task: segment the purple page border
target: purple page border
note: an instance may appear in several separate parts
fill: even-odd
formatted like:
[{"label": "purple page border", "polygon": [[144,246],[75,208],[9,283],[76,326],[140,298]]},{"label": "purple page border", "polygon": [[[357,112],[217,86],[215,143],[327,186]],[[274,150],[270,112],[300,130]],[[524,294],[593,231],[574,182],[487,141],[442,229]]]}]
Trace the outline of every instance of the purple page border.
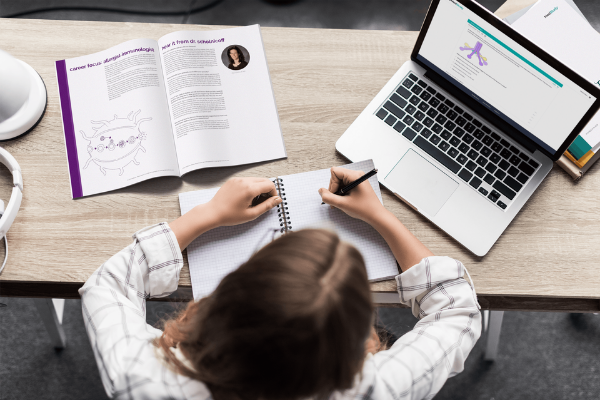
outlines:
[{"label": "purple page border", "polygon": [[72,112],[70,95],[65,60],[56,61],[56,67],[62,116],[69,168],[72,193],[73,199],[83,197],[82,186],[78,158]]}]

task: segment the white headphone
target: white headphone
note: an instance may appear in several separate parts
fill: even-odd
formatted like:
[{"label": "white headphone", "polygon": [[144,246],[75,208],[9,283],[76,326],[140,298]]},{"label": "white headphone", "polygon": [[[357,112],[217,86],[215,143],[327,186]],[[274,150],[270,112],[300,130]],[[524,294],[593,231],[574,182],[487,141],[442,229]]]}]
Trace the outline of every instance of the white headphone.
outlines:
[{"label": "white headphone", "polygon": [[10,199],[5,209],[4,205],[4,201],[0,200],[0,236],[4,238],[6,252],[5,253],[5,258],[0,269],[0,274],[5,266],[8,255],[8,246],[6,236],[8,231],[15,219],[20,207],[22,199],[23,181],[20,166],[12,155],[2,147],[0,147],[0,163],[4,164],[11,172],[13,176],[13,185],[14,185]]}]

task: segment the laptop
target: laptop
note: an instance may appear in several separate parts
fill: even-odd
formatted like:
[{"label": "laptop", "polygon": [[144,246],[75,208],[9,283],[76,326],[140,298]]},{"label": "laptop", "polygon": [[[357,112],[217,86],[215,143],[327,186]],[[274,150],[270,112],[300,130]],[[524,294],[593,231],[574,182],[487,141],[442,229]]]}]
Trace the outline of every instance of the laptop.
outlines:
[{"label": "laptop", "polygon": [[336,150],[352,161],[372,159],[379,170],[378,179],[381,184],[476,255],[484,256],[531,196],[566,149],[600,107],[600,89],[525,38],[473,0],[434,0],[431,4],[409,61],[402,66],[336,143]]}]

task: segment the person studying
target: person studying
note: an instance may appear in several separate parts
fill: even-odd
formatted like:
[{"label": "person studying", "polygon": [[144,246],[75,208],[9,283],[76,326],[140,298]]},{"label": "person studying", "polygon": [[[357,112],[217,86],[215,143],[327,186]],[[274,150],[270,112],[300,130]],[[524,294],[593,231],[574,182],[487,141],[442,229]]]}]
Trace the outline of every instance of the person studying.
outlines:
[{"label": "person studying", "polygon": [[[419,320],[413,330],[398,339],[390,348],[378,342],[373,330],[374,312],[364,258],[355,247],[341,240],[333,231],[321,229],[302,229],[285,233],[257,251],[236,269],[224,277],[213,292],[189,304],[179,315],[166,321],[163,331],[146,324],[146,299],[166,296],[176,290],[183,261],[182,251],[196,238],[218,227],[238,225],[254,220],[284,202],[272,180],[260,178],[234,178],[227,181],[208,202],[199,204],[171,223],[160,223],[135,232],[132,243],[98,268],[80,290],[84,320],[106,392],[111,397],[190,399],[355,399],[433,398],[448,378],[462,371],[465,360],[481,334],[481,318],[474,288],[463,276],[466,268],[457,260],[433,255],[381,202],[367,180],[342,197],[334,193],[362,176],[365,172],[333,167],[328,188],[318,189],[322,201],[356,219],[368,224],[382,236],[403,271],[395,277],[401,304],[408,305]],[[269,195],[267,199],[252,207],[254,199],[265,192]]]},{"label": "person studying", "polygon": [[[258,250],[279,236],[296,230],[322,228],[335,230],[340,239],[356,247],[363,257],[369,281],[379,281],[393,278],[400,272],[394,255],[381,235],[369,224],[361,220],[353,218],[338,209],[324,206],[318,191],[323,183],[330,180],[331,173],[329,168],[289,175],[279,175],[270,179],[275,185],[277,195],[284,201],[251,222],[239,225],[219,227],[203,234],[187,246],[187,253],[193,297],[199,299],[212,293],[224,277],[245,262]],[[211,202],[220,188],[204,189],[179,194],[182,215],[201,204]],[[342,166],[347,169],[368,171],[374,168],[372,159]],[[378,201],[382,202],[379,186],[376,175],[367,180],[374,191]]]}]

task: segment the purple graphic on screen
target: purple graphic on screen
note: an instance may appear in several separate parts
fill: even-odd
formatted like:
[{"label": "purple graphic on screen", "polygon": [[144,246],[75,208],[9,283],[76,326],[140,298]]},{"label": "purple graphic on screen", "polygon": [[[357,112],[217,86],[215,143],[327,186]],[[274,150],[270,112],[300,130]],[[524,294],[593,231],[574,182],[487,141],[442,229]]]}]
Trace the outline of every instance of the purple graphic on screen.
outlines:
[{"label": "purple graphic on screen", "polygon": [[474,54],[476,54],[479,60],[479,65],[481,66],[488,65],[487,60],[487,58],[482,56],[480,52],[482,45],[483,44],[478,41],[477,41],[475,46],[474,47],[470,47],[468,43],[465,43],[465,47],[460,47],[460,51],[468,50],[472,52],[466,57],[470,59],[471,59]]}]

